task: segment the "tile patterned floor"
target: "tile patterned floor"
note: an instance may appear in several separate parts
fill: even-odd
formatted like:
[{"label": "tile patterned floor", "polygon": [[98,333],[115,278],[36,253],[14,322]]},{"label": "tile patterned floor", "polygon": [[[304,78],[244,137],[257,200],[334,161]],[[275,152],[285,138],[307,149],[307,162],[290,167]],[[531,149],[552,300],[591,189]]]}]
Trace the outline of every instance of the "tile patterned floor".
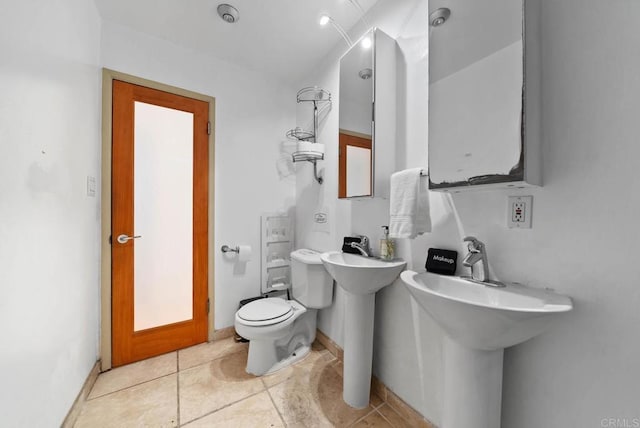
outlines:
[{"label": "tile patterned floor", "polygon": [[99,376],[76,422],[75,427],[186,427],[190,428],[211,427],[364,427],[399,428],[411,426],[400,415],[376,396],[372,396],[369,407],[365,409],[353,409],[342,401],[342,364],[321,345],[315,344],[311,353],[298,363],[267,376],[257,377],[245,373],[248,345],[235,342],[231,338],[196,346],[114,369]]}]

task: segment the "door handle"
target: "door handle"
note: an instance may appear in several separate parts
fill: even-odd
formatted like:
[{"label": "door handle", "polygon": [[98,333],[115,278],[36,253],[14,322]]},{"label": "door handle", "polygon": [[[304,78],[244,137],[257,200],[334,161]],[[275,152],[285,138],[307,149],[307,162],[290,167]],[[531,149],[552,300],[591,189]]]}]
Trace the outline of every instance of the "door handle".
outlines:
[{"label": "door handle", "polygon": [[130,240],[131,240],[143,237],[140,235],[129,236],[125,234],[122,234],[117,237],[117,242],[121,244],[125,244],[126,243]]}]

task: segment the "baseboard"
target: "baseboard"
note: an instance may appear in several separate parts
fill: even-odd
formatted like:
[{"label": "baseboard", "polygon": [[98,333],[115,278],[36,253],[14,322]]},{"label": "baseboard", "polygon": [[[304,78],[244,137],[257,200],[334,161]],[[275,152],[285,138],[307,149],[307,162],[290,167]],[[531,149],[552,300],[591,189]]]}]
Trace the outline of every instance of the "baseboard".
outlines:
[{"label": "baseboard", "polygon": [[[426,419],[418,412],[400,398],[381,381],[373,375],[371,386],[373,392],[384,402],[394,410],[414,427],[427,428],[436,428],[436,426]],[[320,330],[316,330],[316,340],[321,344],[340,361],[344,361],[344,350]]]},{"label": "baseboard", "polygon": [[318,328],[316,331],[316,340],[326,348],[328,349],[330,353],[336,357],[339,361],[344,361],[344,353],[341,347],[339,346],[331,339],[321,331]]},{"label": "baseboard", "polygon": [[225,339],[231,337],[235,335],[235,329],[232,325],[231,327],[224,328],[217,330],[214,331],[212,340],[215,341]]},{"label": "baseboard", "polygon": [[83,386],[66,416],[61,426],[63,428],[69,428],[73,427],[80,413],[88,395],[93,387],[100,372],[100,360],[97,360],[86,379]]}]

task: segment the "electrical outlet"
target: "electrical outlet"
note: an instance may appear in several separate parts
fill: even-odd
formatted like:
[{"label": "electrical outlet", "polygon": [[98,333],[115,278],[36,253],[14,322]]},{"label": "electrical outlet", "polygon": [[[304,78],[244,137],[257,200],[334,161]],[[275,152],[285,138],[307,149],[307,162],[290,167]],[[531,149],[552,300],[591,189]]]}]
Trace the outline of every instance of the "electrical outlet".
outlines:
[{"label": "electrical outlet", "polygon": [[507,223],[509,228],[530,229],[532,224],[531,220],[532,216],[532,196],[510,196],[508,199]]}]

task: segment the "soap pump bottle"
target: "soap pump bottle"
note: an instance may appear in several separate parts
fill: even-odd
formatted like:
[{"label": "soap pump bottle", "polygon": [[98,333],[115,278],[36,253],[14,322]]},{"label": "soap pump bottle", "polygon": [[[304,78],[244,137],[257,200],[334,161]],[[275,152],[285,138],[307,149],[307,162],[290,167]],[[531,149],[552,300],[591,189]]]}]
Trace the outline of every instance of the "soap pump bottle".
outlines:
[{"label": "soap pump bottle", "polygon": [[383,237],[380,241],[380,258],[383,260],[392,260],[394,257],[394,242],[389,236],[389,226],[382,226],[383,232]]}]

